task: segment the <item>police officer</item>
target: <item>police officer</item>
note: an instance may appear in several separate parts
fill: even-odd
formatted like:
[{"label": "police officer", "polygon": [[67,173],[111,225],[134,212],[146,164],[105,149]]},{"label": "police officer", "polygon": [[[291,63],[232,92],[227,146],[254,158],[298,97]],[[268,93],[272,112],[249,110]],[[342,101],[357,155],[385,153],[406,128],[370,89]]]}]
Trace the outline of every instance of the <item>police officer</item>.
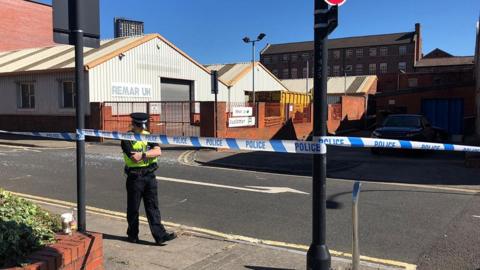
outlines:
[{"label": "police officer", "polygon": [[[159,145],[155,143],[149,143],[142,141],[129,141],[123,140],[121,143],[125,164],[125,172],[127,175],[126,190],[127,188],[127,214],[128,228],[127,233],[129,242],[136,243],[140,240],[138,239],[139,229],[139,211],[140,203],[143,197],[145,209],[151,232],[157,244],[161,244],[172,239],[176,238],[176,233],[167,232],[161,222],[160,210],[158,206],[157,181],[154,172],[158,168],[157,161],[157,157],[161,155],[161,150]],[[131,113],[132,123],[132,133],[145,135],[150,133],[146,131],[148,118],[148,114],[144,113]]]}]

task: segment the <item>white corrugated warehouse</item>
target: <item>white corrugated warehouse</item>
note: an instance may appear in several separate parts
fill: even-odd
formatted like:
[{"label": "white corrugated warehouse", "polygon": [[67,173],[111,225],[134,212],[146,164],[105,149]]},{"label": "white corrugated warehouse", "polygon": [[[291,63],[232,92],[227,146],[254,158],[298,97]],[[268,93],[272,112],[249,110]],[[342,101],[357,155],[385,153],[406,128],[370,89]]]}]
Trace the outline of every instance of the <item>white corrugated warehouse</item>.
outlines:
[{"label": "white corrugated warehouse", "polygon": [[[224,64],[206,65],[207,70],[217,70],[220,79],[227,84],[229,89],[228,91],[229,95],[227,101],[233,102],[248,101],[248,92],[251,92],[253,88],[252,81],[253,77],[252,68],[252,63],[234,63],[230,64]],[[261,92],[272,91],[288,91],[281,81],[277,78],[266,68],[260,62],[255,62],[255,91]]]},{"label": "white corrugated warehouse", "polygon": [[[211,72],[157,33],[143,36],[103,40],[99,49],[85,48],[85,63],[87,94],[87,102],[124,101],[209,101],[214,99],[211,89]],[[37,115],[73,115],[73,100],[72,83],[74,79],[74,47],[67,45],[4,52],[0,52],[0,90],[3,97],[0,101],[0,115],[16,115],[20,114]],[[219,85],[219,100],[226,101],[228,96],[227,85],[221,81]]]}]

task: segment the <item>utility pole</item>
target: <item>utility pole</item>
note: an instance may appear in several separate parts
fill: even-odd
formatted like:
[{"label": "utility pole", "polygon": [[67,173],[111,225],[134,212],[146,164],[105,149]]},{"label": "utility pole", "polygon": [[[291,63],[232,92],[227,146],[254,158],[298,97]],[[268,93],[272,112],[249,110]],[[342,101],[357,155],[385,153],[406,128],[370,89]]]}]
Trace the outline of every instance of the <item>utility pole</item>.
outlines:
[{"label": "utility pole", "polygon": [[[314,108],[313,131],[313,139],[318,140],[319,138],[327,135],[327,74],[328,49],[327,46],[328,35],[336,28],[338,20],[338,7],[335,6],[330,9],[328,4],[323,0],[315,0],[315,10],[314,15],[315,19],[314,28],[315,33],[314,79]],[[307,270],[330,270],[331,262],[331,257],[326,242],[326,164],[327,160],[326,153],[326,147],[324,144],[322,153],[319,155],[314,155],[313,159],[312,216],[312,242],[307,253]]]},{"label": "utility pole", "polygon": [[84,46],[95,48],[100,47],[99,4],[99,0],[52,0],[53,16],[53,40],[57,43],[74,45],[75,55],[75,92],[76,100],[75,104],[76,114],[76,129],[77,133],[76,148],[77,201],[78,221],[78,229],[81,233],[86,231],[85,174],[85,137],[82,132],[85,127],[85,105],[84,68],[84,55],[83,50]]},{"label": "utility pole", "polygon": [[[83,31],[81,27],[83,24],[82,20],[83,5],[80,4],[80,0],[74,0],[74,29],[72,30],[75,41],[75,91],[77,99],[76,100],[76,121],[77,131],[85,129],[85,113],[84,106],[85,102],[84,83],[84,68],[83,49],[84,45],[83,38]],[[85,181],[85,139],[83,135],[78,135],[76,143],[77,173],[77,196],[78,218],[78,229],[81,233],[86,231],[86,216],[85,193],[86,186]]]}]

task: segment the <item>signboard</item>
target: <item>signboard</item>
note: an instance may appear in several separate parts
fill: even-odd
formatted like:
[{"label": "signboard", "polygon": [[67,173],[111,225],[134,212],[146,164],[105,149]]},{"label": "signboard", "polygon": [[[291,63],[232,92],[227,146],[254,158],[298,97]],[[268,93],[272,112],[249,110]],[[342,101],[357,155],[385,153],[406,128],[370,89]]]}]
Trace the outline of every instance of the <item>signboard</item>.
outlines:
[{"label": "signboard", "polygon": [[135,84],[129,83],[112,83],[112,97],[121,97],[142,98],[148,98],[152,96],[152,86],[150,85]]},{"label": "signboard", "polygon": [[251,107],[234,107],[232,110],[232,116],[235,117],[239,117],[252,116],[253,114],[253,108]]},{"label": "signboard", "polygon": [[345,0],[326,0],[324,1],[330,5],[336,6],[340,6],[344,4],[347,1]]},{"label": "signboard", "polygon": [[235,118],[229,118],[229,127],[239,127],[254,126],[255,124],[255,117],[237,117]]},{"label": "signboard", "polygon": [[[52,0],[53,14],[53,27],[54,34],[53,38],[56,43],[64,44],[75,45],[74,35],[73,31],[78,30],[83,30],[83,40],[86,47],[98,48],[100,44],[100,31],[99,0]],[[75,25],[76,16],[80,16],[79,20],[80,24],[78,28]],[[75,10],[75,1],[78,1],[78,10]]]}]

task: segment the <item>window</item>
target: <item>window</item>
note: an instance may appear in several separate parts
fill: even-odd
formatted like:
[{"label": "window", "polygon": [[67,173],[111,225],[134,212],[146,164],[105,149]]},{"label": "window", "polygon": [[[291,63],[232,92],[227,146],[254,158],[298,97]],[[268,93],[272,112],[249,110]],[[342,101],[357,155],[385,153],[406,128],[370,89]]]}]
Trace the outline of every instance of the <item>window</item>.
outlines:
[{"label": "window", "polygon": [[34,109],[35,107],[35,97],[34,84],[32,83],[21,83],[19,86],[18,96],[17,101],[17,105],[19,109]]},{"label": "window", "polygon": [[340,66],[336,65],[334,66],[333,67],[333,76],[340,76]]},{"label": "window", "polygon": [[381,47],[380,50],[380,56],[387,56],[388,54],[388,48],[386,47]]},{"label": "window", "polygon": [[274,69],[273,71],[272,69],[272,72],[277,78],[279,74],[277,69]]},{"label": "window", "polygon": [[282,74],[282,78],[284,79],[289,77],[289,69],[283,69]]},{"label": "window", "polygon": [[291,71],[291,78],[294,79],[298,78],[298,73],[297,68],[292,68]]},{"label": "window", "polygon": [[340,59],[340,51],[339,50],[335,50],[334,52],[333,50],[333,55],[334,59]]},{"label": "window", "polygon": [[416,78],[409,78],[408,81],[408,86],[411,87],[417,87],[418,85],[418,79]]},{"label": "window", "polygon": [[302,56],[303,60],[308,60],[310,58],[310,54],[308,53],[303,53]]},{"label": "window", "polygon": [[278,57],[279,56],[275,55],[273,56],[272,57],[272,63],[277,63],[278,61]]},{"label": "window", "polygon": [[353,55],[353,50],[351,49],[347,49],[346,52],[346,58],[351,58]]},{"label": "window", "polygon": [[399,55],[403,56],[407,54],[407,46],[400,46],[399,49]]},{"label": "window", "polygon": [[270,64],[271,62],[271,57],[265,57],[264,56],[263,61],[265,64]]},{"label": "window", "polygon": [[298,55],[296,54],[292,54],[291,57],[291,61],[293,62],[297,62],[298,59]]},{"label": "window", "polygon": [[331,69],[329,65],[327,68],[327,76],[331,76]]},{"label": "window", "polygon": [[362,75],[363,73],[363,64],[357,64],[355,68],[355,71],[357,75]]},{"label": "window", "polygon": [[303,69],[302,76],[303,78],[307,78],[308,76],[308,71],[307,67],[304,67]]},{"label": "window", "polygon": [[376,64],[369,64],[369,74],[374,75],[376,74],[376,70],[377,66]]},{"label": "window", "polygon": [[378,56],[377,55],[377,48],[369,48],[369,56],[374,57]]},{"label": "window", "polygon": [[282,57],[282,61],[284,62],[288,62],[289,58],[289,55],[288,54],[284,54]]},{"label": "window", "polygon": [[399,70],[402,71],[406,71],[406,62],[399,62],[398,67]]},{"label": "window", "polygon": [[352,71],[353,73],[353,67],[352,65],[348,65],[346,66],[345,67],[345,73],[349,75],[351,74]]},{"label": "window", "polygon": [[362,58],[364,55],[364,50],[363,48],[361,49],[356,49],[356,57],[358,58]]},{"label": "window", "polygon": [[61,93],[62,97],[61,102],[62,100],[61,107],[64,108],[75,108],[76,101],[75,88],[75,83],[71,81],[66,81],[62,82],[62,91]]},{"label": "window", "polygon": [[383,73],[387,73],[388,69],[387,63],[381,63],[380,66],[380,72]]}]

